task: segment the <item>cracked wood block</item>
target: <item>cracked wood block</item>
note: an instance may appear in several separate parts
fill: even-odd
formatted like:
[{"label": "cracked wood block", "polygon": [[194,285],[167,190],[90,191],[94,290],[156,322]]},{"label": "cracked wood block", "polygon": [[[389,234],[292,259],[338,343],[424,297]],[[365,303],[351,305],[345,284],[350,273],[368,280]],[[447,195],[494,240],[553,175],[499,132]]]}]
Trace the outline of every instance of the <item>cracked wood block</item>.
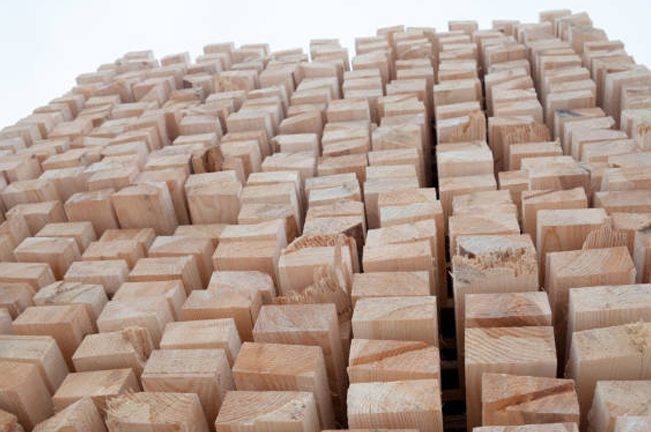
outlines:
[{"label": "cracked wood block", "polygon": [[554,328],[546,326],[518,327],[470,328],[466,329],[465,342],[465,380],[467,407],[467,420],[469,429],[481,425],[482,409],[482,376],[486,373],[504,373],[518,375],[555,378],[557,366],[556,348],[554,342]]},{"label": "cracked wood block", "polygon": [[53,397],[52,401],[56,410],[60,411],[77,401],[85,397],[90,397],[101,415],[105,417],[107,410],[107,401],[116,396],[127,393],[140,391],[140,386],[136,377],[131,368],[119,369],[69,373]]},{"label": "cracked wood block", "polygon": [[350,383],[403,381],[426,379],[435,379],[440,380],[440,357],[438,347],[432,346],[423,342],[395,340],[371,340],[354,338],[351,343],[348,371]]},{"label": "cracked wood block", "polygon": [[129,282],[163,281],[178,280],[182,280],[187,295],[194,290],[198,290],[203,288],[197,264],[193,255],[189,255],[174,257],[140,258],[129,274],[128,278]]},{"label": "cracked wood block", "polygon": [[85,251],[89,244],[97,239],[93,226],[91,222],[53,222],[47,224],[35,234],[35,237],[48,237],[52,238],[67,237],[74,238],[81,253]]},{"label": "cracked wood block", "polygon": [[100,414],[92,400],[88,397],[84,397],[36,426],[33,432],[107,432],[106,426]]},{"label": "cracked wood block", "polygon": [[0,359],[9,361],[27,363],[36,365],[42,378],[48,389],[50,394],[54,394],[56,390],[68,373],[68,367],[60,350],[55,339],[49,336],[43,336],[7,335],[5,336],[0,336]]},{"label": "cracked wood block", "polygon": [[323,352],[319,347],[313,346],[254,343],[246,342],[243,346],[233,367],[233,377],[238,391],[299,391],[312,392],[315,399],[321,427],[335,427],[335,422],[330,391]]},{"label": "cracked wood block", "polygon": [[352,307],[354,307],[357,301],[363,298],[375,297],[430,296],[430,286],[429,273],[422,271],[420,272],[386,272],[354,273],[351,294]]},{"label": "cracked wood block", "polygon": [[614,432],[616,427],[615,425],[618,418],[632,416],[651,417],[651,410],[649,407],[649,402],[651,398],[651,382],[647,381],[598,381],[596,385],[592,406],[588,414],[588,426],[591,431],[598,432]]},{"label": "cracked wood block", "polygon": [[555,190],[523,191],[521,199],[522,207],[522,217],[523,233],[530,235],[535,245],[537,237],[537,216],[539,210],[568,209],[584,209],[588,208],[588,202],[585,189],[579,187],[574,189],[553,191]]},{"label": "cracked wood block", "polygon": [[566,379],[486,373],[482,379],[482,422],[483,426],[498,425],[517,425],[547,423],[579,423],[579,407],[574,380]]},{"label": "cracked wood block", "polygon": [[638,323],[579,331],[573,334],[570,353],[564,375],[575,380],[581,411],[581,429],[587,426],[588,415],[598,381],[619,380],[629,381],[634,380],[651,380],[651,356],[648,348],[651,343],[651,324],[639,322]]},{"label": "cracked wood block", "polygon": [[116,292],[122,283],[126,282],[128,276],[129,270],[127,263],[123,260],[113,260],[109,261],[79,261],[72,263],[63,278],[65,282],[79,282],[83,284],[95,284],[102,285],[106,293],[109,298]]},{"label": "cracked wood block", "polygon": [[240,350],[242,344],[233,318],[225,318],[223,319],[212,319],[192,321],[169,322],[165,328],[160,345],[160,349],[223,349],[230,364],[232,365]]},{"label": "cracked wood block", "polygon": [[32,430],[36,424],[50,417],[53,413],[52,398],[37,366],[31,363],[0,360],[0,406],[0,410],[15,413],[20,424],[27,430]]},{"label": "cracked wood block", "polygon": [[97,321],[97,326],[100,332],[111,332],[123,330],[132,326],[138,326],[146,328],[149,332],[154,346],[158,348],[166,324],[173,321],[169,306],[167,300],[161,296],[153,296],[124,300],[113,300],[107,303]]},{"label": "cracked wood block", "polygon": [[54,305],[79,304],[84,305],[94,329],[96,332],[96,327],[95,322],[108,301],[104,288],[100,285],[94,284],[85,284],[77,282],[71,282],[59,281],[42,288],[32,299],[37,306]]},{"label": "cracked wood block", "polygon": [[543,292],[523,292],[521,293],[499,293],[477,294],[467,294],[465,300],[466,305],[465,322],[465,328],[478,327],[513,327],[536,326],[552,326],[551,310],[547,294]]},{"label": "cracked wood block", "polygon": [[161,296],[167,300],[173,320],[181,320],[181,309],[186,299],[186,294],[181,280],[172,280],[170,281],[127,282],[122,284],[113,297],[113,300],[126,300],[135,299],[143,297]]},{"label": "cracked wood block", "polygon": [[424,297],[377,297],[360,299],[356,304],[352,319],[353,334],[355,338],[387,340],[398,340],[421,341],[438,348],[438,321],[436,296],[426,296]]},{"label": "cracked wood block", "polygon": [[132,326],[117,332],[106,332],[86,335],[72,357],[72,361],[77,372],[95,371],[131,368],[138,379],[153,348],[153,343],[148,330],[144,327]]},{"label": "cracked wood block", "polygon": [[487,212],[485,213],[477,212],[473,214],[452,215],[448,221],[450,244],[449,256],[453,257],[458,254],[457,243],[458,238],[464,236],[477,236],[481,235],[490,236],[502,235],[504,236],[520,234],[520,227],[517,219],[517,215],[512,213],[505,213]]},{"label": "cracked wood block", "polygon": [[608,285],[625,285],[635,283],[635,266],[626,247],[616,247],[612,248],[583,250],[551,253],[547,255],[547,265],[546,290],[549,296],[556,333],[557,348],[561,362],[567,359],[565,349],[567,341],[569,292],[571,288]]},{"label": "cracked wood block", "polygon": [[13,323],[14,332],[18,335],[50,336],[55,339],[69,367],[73,366],[71,358],[86,334],[93,333],[93,327],[84,306],[77,304],[67,305],[35,306],[27,308]]},{"label": "cracked wood block", "polygon": [[119,226],[115,211],[111,203],[110,196],[116,191],[113,189],[104,189],[106,190],[87,192],[79,192],[72,195],[64,204],[64,209],[69,222],[80,222],[89,221],[92,223],[96,233],[99,237],[108,229],[118,229]]},{"label": "cracked wood block", "polygon": [[201,349],[183,350],[156,350],[152,352],[141,376],[143,390],[151,392],[161,392],[172,391],[186,393],[194,393],[198,396],[208,423],[213,423],[216,418],[227,392],[235,389],[233,378],[227,358],[223,349]]},{"label": "cracked wood block", "polygon": [[364,383],[352,383],[348,390],[348,423],[350,428],[399,428],[406,429],[411,428],[418,429],[422,432],[443,432],[443,427],[441,405],[440,386],[439,381],[434,379]]}]

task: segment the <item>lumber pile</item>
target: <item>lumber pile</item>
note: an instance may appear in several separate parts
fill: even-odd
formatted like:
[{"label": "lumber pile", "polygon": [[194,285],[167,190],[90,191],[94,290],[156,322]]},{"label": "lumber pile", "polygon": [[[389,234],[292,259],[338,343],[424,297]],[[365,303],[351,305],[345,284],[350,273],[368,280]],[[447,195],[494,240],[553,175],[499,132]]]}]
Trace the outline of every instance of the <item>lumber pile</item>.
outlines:
[{"label": "lumber pile", "polygon": [[134,51],[77,77],[74,88],[0,131],[0,431],[155,432],[384,431],[429,432],[642,432],[651,428],[651,73],[584,13],[564,9],[541,12],[535,23],[496,19],[488,29],[473,21],[450,21],[447,28],[392,26],[355,38],[354,47],[344,47],[335,39],[311,39],[308,46],[274,51],[267,43],[216,42],[206,45],[199,57],[183,51],[156,58],[152,51]]}]

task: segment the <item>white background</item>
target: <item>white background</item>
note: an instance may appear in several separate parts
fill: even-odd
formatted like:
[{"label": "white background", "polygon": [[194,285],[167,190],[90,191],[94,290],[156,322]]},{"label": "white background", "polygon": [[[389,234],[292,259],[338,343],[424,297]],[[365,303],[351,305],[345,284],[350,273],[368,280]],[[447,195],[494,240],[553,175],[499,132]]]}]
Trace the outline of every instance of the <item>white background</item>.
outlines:
[{"label": "white background", "polygon": [[301,47],[307,52],[310,38],[337,38],[354,56],[354,37],[374,35],[377,28],[391,25],[432,26],[439,31],[447,31],[447,20],[470,19],[477,20],[481,28],[490,28],[492,19],[516,19],[526,22],[537,22],[539,10],[568,8],[575,12],[588,11],[596,27],[604,28],[610,38],[625,41],[627,51],[640,63],[651,65],[651,0],[544,1],[510,0],[463,1],[459,0],[401,0],[389,2],[376,0],[279,1],[269,0],[185,0],[110,0],[101,2],[92,0],[0,0],[0,128],[10,124],[27,115],[34,109],[69,90],[78,74],[95,70],[101,64],[113,61],[127,51],[153,48],[156,57],[188,50],[194,60],[206,43],[233,41],[237,44],[267,42],[273,50]]}]

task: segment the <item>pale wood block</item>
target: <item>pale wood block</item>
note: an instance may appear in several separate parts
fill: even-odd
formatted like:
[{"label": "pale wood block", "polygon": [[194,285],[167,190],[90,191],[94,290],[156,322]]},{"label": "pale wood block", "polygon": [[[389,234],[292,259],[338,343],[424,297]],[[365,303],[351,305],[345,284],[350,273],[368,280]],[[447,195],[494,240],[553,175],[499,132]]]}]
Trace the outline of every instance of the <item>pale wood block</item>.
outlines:
[{"label": "pale wood block", "polygon": [[620,168],[609,168],[604,171],[601,187],[601,191],[625,191],[642,189],[640,190],[648,189],[649,180],[648,166],[644,164],[641,166],[627,166]]},{"label": "pale wood block", "polygon": [[139,243],[144,254],[146,255],[148,250],[151,246],[156,238],[156,234],[153,228],[130,228],[126,229],[109,229],[104,232],[99,239],[99,241],[104,242],[126,240],[134,240]]},{"label": "pale wood block", "polygon": [[364,183],[364,203],[366,208],[368,224],[369,229],[380,228],[380,220],[379,197],[383,194],[389,192],[395,192],[416,189],[419,187],[417,178],[412,177],[406,178],[387,178],[372,180]]},{"label": "pale wood block", "polygon": [[522,218],[523,232],[530,235],[535,244],[537,240],[537,216],[539,210],[550,209],[586,209],[588,206],[588,200],[586,194],[585,189],[580,187],[567,190],[547,190],[523,191],[521,196],[522,202]]},{"label": "pale wood block", "polygon": [[388,340],[371,340],[354,338],[351,343],[349,365],[347,369],[350,383],[373,382],[385,382],[409,380],[430,379],[440,380],[440,359],[438,347],[429,345],[424,342]]},{"label": "pale wood block", "polygon": [[[358,250],[359,255],[365,243],[365,229],[366,221],[364,215],[338,216],[334,213],[329,216],[323,217],[316,217],[312,216],[311,220],[306,220],[304,227],[303,234],[307,236],[318,236],[322,235],[329,236],[344,235],[354,240]],[[339,203],[348,201],[346,200],[336,201],[329,205],[313,207],[318,209],[324,207],[331,209]],[[321,211],[319,215],[326,215],[330,213],[327,209]]]},{"label": "pale wood block", "polygon": [[518,425],[542,423],[579,423],[579,406],[574,381],[569,379],[559,379],[552,377],[521,376],[492,373],[485,373],[482,379],[482,424],[486,426],[493,425]]},{"label": "pale wood block", "polygon": [[285,248],[287,245],[286,225],[284,220],[280,219],[276,219],[255,224],[239,225],[229,225],[225,227],[221,234],[219,239],[220,243],[256,241],[274,241],[278,244],[279,248]]},{"label": "pale wood block", "polygon": [[0,335],[14,335],[12,324],[12,318],[8,311],[3,307],[0,311]]},{"label": "pale wood block", "polygon": [[335,304],[302,304],[300,305],[263,306],[253,331],[254,341],[262,343],[281,343],[295,345],[303,345],[320,346],[324,353],[330,388],[333,395],[334,409],[339,420],[345,397],[345,392],[347,381],[340,329]]},{"label": "pale wood block", "polygon": [[26,309],[13,323],[14,332],[18,335],[50,336],[55,339],[70,369],[72,366],[72,356],[86,334],[93,333],[93,327],[84,306],[77,304],[64,305],[33,306]]},{"label": "pale wood block", "polygon": [[253,202],[242,204],[237,218],[240,225],[252,225],[275,220],[280,219],[285,222],[285,230],[287,237],[287,241],[292,241],[302,232],[301,221],[296,216],[296,209],[294,205],[290,203],[276,203]]},{"label": "pale wood block", "polygon": [[131,368],[121,369],[81,372],[75,372],[68,374],[66,378],[52,398],[56,411],[60,411],[77,401],[85,397],[90,397],[101,415],[105,415],[107,411],[107,404],[110,399],[119,395],[132,392],[136,392],[140,390],[140,386],[136,377]]},{"label": "pale wood block", "polygon": [[626,237],[626,243],[632,257],[634,255],[635,237],[637,231],[646,227],[651,221],[651,215],[646,213],[613,213],[610,215],[611,219],[611,225],[613,229],[617,231],[617,233],[622,234]]},{"label": "pale wood block", "polygon": [[88,192],[80,192],[73,195],[66,201],[64,207],[67,218],[71,222],[91,221],[96,232],[99,237],[108,229],[116,229],[120,227],[114,210],[111,204],[110,197],[114,191],[112,188],[107,190]]},{"label": "pale wood block", "polygon": [[60,200],[60,198],[54,184],[45,180],[34,179],[32,180],[15,181],[11,183],[0,192],[0,197],[6,209],[10,209],[16,205],[21,204],[39,203],[43,202]]},{"label": "pale wood block", "polygon": [[131,185],[134,181],[139,172],[138,166],[133,165],[131,166],[126,166],[114,169],[110,169],[99,171],[91,175],[86,181],[86,186],[87,190],[92,191],[107,189],[111,188],[118,191]]},{"label": "pale wood block", "polygon": [[72,358],[76,372],[81,372],[131,368],[138,380],[153,348],[153,343],[148,330],[144,327],[132,326],[117,332],[106,332],[87,335],[79,346]]},{"label": "pale wood block", "polygon": [[504,293],[468,294],[465,298],[465,328],[480,327],[513,327],[536,326],[552,326],[551,310],[546,292],[522,292],[520,293]]},{"label": "pale wood block", "polygon": [[4,309],[9,314],[10,319],[14,319],[20,315],[27,307],[34,305],[33,297],[35,293],[35,289],[31,285],[26,282],[0,282],[0,308]]},{"label": "pale wood block", "polygon": [[227,392],[235,388],[229,364],[224,350],[216,349],[195,349],[191,350],[153,350],[141,377],[144,391],[158,392],[173,391],[197,394],[209,423],[214,422]]},{"label": "pale wood block", "polygon": [[283,391],[231,391],[227,395],[215,423],[216,431],[221,432],[259,432],[265,430],[281,429],[292,432],[319,432],[319,419],[313,394],[309,392]]},{"label": "pale wood block", "polygon": [[87,148],[75,148],[66,151],[60,154],[53,155],[46,159],[41,165],[44,171],[52,169],[57,169],[81,166],[87,166],[91,163]]},{"label": "pale wood block", "polygon": [[354,173],[357,177],[357,179],[361,185],[366,179],[366,167],[368,164],[368,159],[367,154],[352,154],[348,155],[327,157],[318,158],[317,172],[318,176],[323,176],[348,173]]},{"label": "pale wood block", "polygon": [[521,144],[511,145],[509,148],[509,155],[510,157],[508,166],[509,170],[519,170],[521,166],[521,160],[525,158],[548,157],[562,156],[563,152],[559,142],[554,142],[526,143]]},{"label": "pale wood block", "polygon": [[276,295],[276,289],[270,276],[264,273],[256,271],[217,271],[212,273],[209,284],[207,289],[217,293],[223,289],[243,289],[243,291],[260,292],[261,298],[263,304],[271,304]]},{"label": "pale wood block", "polygon": [[0,225],[0,235],[8,236],[11,241],[10,245],[12,249],[25,239],[31,235],[25,218],[23,214],[18,212],[7,212],[5,215],[5,220]]},{"label": "pale wood block", "polygon": [[584,169],[570,156],[559,156],[557,157],[547,157],[527,158],[521,159],[521,166],[523,170],[529,171],[530,178],[529,187],[530,190],[567,190],[579,187],[588,188],[590,174]]},{"label": "pale wood block", "polygon": [[519,234],[520,230],[516,215],[509,213],[486,212],[482,215],[479,211],[477,215],[468,214],[454,215],[450,217],[448,222],[449,228],[450,247],[449,254],[450,257],[457,255],[457,239],[462,236],[495,235],[515,235]]},{"label": "pale wood block", "polygon": [[436,146],[437,156],[437,166],[439,178],[464,176],[493,174],[493,156],[487,144],[481,141],[475,141],[466,143],[440,144]]},{"label": "pale wood block", "polygon": [[182,280],[170,280],[168,281],[127,282],[122,284],[114,295],[113,300],[125,300],[135,299],[143,297],[163,297],[167,300],[173,320],[180,320],[181,316],[181,309],[186,299],[186,294]]},{"label": "pale wood block", "polygon": [[154,229],[158,235],[171,235],[178,225],[175,210],[167,186],[161,183],[143,183],[125,188],[111,195],[111,203],[114,208],[118,220],[122,228],[145,228],[150,227]]},{"label": "pale wood block", "polygon": [[55,283],[45,286],[34,295],[33,300],[36,306],[75,304],[81,304],[85,307],[92,325],[95,330],[95,321],[108,301],[105,290],[101,285],[93,284],[86,284],[78,282],[73,282],[57,281]]},{"label": "pale wood block", "polygon": [[594,397],[590,411],[588,414],[588,423],[590,430],[597,432],[613,432],[617,429],[615,425],[618,418],[633,416],[649,417],[650,415],[647,403],[651,389],[649,381],[598,381],[596,385]]},{"label": "pale wood block", "polygon": [[335,421],[323,352],[319,347],[309,346],[256,343],[246,343],[243,346],[233,367],[233,377],[238,391],[304,391],[313,393],[320,421],[321,427],[334,427]]},{"label": "pale wood block", "polygon": [[427,296],[425,297],[385,297],[361,298],[356,304],[352,319],[353,334],[355,338],[368,339],[422,341],[434,346],[438,346],[438,322],[436,296]]},{"label": "pale wood block", "polygon": [[113,240],[109,241],[104,240],[93,242],[89,244],[86,250],[80,258],[84,261],[90,261],[123,260],[127,263],[129,269],[132,269],[138,260],[146,256],[140,243],[136,240]]},{"label": "pale wood block", "polygon": [[15,414],[20,424],[27,430],[32,430],[37,423],[43,421],[53,414],[52,399],[45,383],[40,374],[37,366],[29,363],[0,360],[0,375],[2,379],[0,383],[0,409]]},{"label": "pale wood block", "polygon": [[129,272],[128,264],[123,260],[113,260],[111,261],[79,261],[72,263],[64,277],[64,281],[69,282],[79,282],[85,284],[97,284],[103,286],[109,299],[118,289],[122,283],[126,282]]},{"label": "pale wood block", "polygon": [[46,202],[27,204],[19,204],[13,207],[8,213],[21,213],[25,220],[30,232],[34,235],[43,228],[46,224],[56,222],[67,222],[67,220],[62,203],[59,201],[46,201]]},{"label": "pale wood block", "polygon": [[189,177],[185,185],[185,190],[188,203],[188,207],[193,224],[228,223],[236,223],[240,205],[240,195],[242,191],[242,187],[232,171],[227,171],[220,173],[195,174]]},{"label": "pale wood block", "polygon": [[129,274],[128,279],[131,282],[161,281],[178,280],[182,280],[186,294],[188,294],[193,290],[197,290],[202,289],[202,283],[195,258],[191,255],[186,255],[175,257],[143,258],[139,260]]},{"label": "pale wood block", "polygon": [[647,323],[630,324],[580,331],[573,334],[569,358],[565,371],[566,376],[575,380],[581,411],[581,428],[587,427],[588,415],[598,381],[613,381],[649,380],[649,360],[644,347],[649,341],[651,324]]},{"label": "pale wood block", "polygon": [[26,283],[31,286],[34,294],[41,288],[52,283],[56,280],[49,264],[43,263],[22,263],[0,262],[0,283]]},{"label": "pale wood block", "polygon": [[245,242],[234,242],[220,243],[212,257],[214,268],[219,271],[259,271],[268,275],[273,279],[275,286],[278,286],[278,264],[280,256],[280,249],[276,241],[247,241]]},{"label": "pale wood block", "polygon": [[2,234],[0,237],[0,261],[7,262],[15,262],[16,260],[15,255],[14,257],[13,251],[15,244],[12,239],[10,235]]},{"label": "pale wood block", "polygon": [[537,326],[535,327],[518,327],[470,328],[466,329],[465,342],[465,375],[468,422],[468,428],[474,427],[481,424],[482,402],[482,377],[484,373],[505,373],[519,375],[555,378],[557,362],[554,340],[554,331],[552,327]]},{"label": "pale wood block", "polygon": [[430,296],[430,288],[429,273],[423,271],[413,272],[391,272],[359,273],[354,274],[351,293],[351,299],[353,308],[357,301],[363,298],[376,297],[399,297],[404,296],[408,297],[425,296]]},{"label": "pale wood block", "polygon": [[241,343],[234,320],[231,318],[214,319],[191,321],[171,322],[166,325],[160,345],[160,349],[223,349],[231,366],[240,351]]},{"label": "pale wood block", "polygon": [[166,182],[179,225],[180,224],[188,224],[190,220],[188,215],[188,211],[185,196],[184,185],[188,177],[182,170],[169,169],[171,170],[160,170],[140,172],[133,183],[150,182]]},{"label": "pale wood block", "polygon": [[477,427],[473,429],[473,432],[579,432],[576,423],[550,423],[548,424],[521,425],[515,426],[495,426]]},{"label": "pale wood block", "polygon": [[[545,107],[545,124],[553,130],[555,126],[555,122],[554,113],[560,110],[568,110],[588,108],[594,108],[596,103],[596,96],[591,90],[577,90],[561,93],[554,93],[547,95]],[[613,115],[614,114],[606,110],[609,114]]]},{"label": "pale wood block", "polygon": [[440,199],[447,228],[447,219],[452,213],[452,201],[455,196],[480,191],[488,191],[497,189],[497,183],[493,174],[487,175],[479,175],[455,177],[451,177],[439,179],[439,189]]},{"label": "pale wood block", "polygon": [[651,417],[645,416],[621,416],[616,418],[614,432],[642,432],[646,430],[651,426]]},{"label": "pale wood block", "polygon": [[[314,282],[314,272],[316,268],[326,265],[340,266],[344,278],[347,286],[350,286],[353,272],[359,267],[358,258],[352,254],[350,248],[345,248],[338,250],[336,246],[322,246],[318,245],[299,248],[291,245],[281,253],[278,263],[279,285],[278,283],[279,294],[284,295],[294,292],[300,293]],[[336,262],[339,256],[340,262]]]},{"label": "pale wood block", "polygon": [[25,431],[21,424],[18,422],[18,418],[14,415],[6,411],[0,409],[0,425],[8,432],[23,432]]},{"label": "pale wood block", "polygon": [[166,299],[162,297],[144,297],[126,300],[115,300],[108,302],[97,320],[97,326],[100,332],[113,332],[122,330],[132,326],[138,326],[146,328],[149,332],[154,346],[158,348],[166,324],[173,321],[171,313]]},{"label": "pale wood block", "polygon": [[73,432],[106,432],[106,427],[102,418],[91,398],[85,397],[72,404],[48,419],[40,423],[35,427],[34,432],[62,432],[66,431]]},{"label": "pale wood block", "polygon": [[482,93],[481,84],[478,79],[464,79],[460,80],[455,80],[447,81],[434,85],[433,94],[434,107],[436,110],[440,106],[473,101],[480,101],[482,97]]},{"label": "pale wood block", "polygon": [[546,261],[546,255],[552,252],[579,250],[590,232],[600,227],[609,220],[605,210],[601,208],[589,209],[552,209],[538,210],[536,218],[537,222],[537,243],[536,243],[541,275],[545,275]]},{"label": "pale wood block", "polygon": [[15,362],[27,363],[36,365],[41,376],[50,394],[54,394],[56,390],[68,373],[68,367],[58,346],[56,341],[50,336],[31,336],[21,335],[17,336],[9,335],[4,336],[0,336],[0,359]]},{"label": "pale wood block", "polygon": [[478,214],[489,213],[497,213],[517,215],[517,209],[513,203],[511,195],[509,191],[501,190],[484,191],[454,196],[452,203],[452,211],[453,215],[474,216]]},{"label": "pale wood block", "polygon": [[72,238],[28,237],[19,245],[14,250],[14,254],[18,262],[40,262],[49,264],[56,279],[61,279],[73,262],[79,260],[80,256],[76,241]]},{"label": "pale wood block", "polygon": [[165,236],[158,236],[149,249],[148,256],[153,258],[160,257],[175,257],[189,255],[194,256],[202,281],[202,285],[206,286],[213,271],[213,267],[211,258],[215,249],[210,239],[191,237]]},{"label": "pale wood block", "polygon": [[[107,401],[108,409],[106,417],[106,422],[110,432],[117,432],[121,430],[149,430],[159,432],[166,432],[173,429],[190,430],[201,432],[208,432],[209,429],[197,394],[152,392],[142,392],[140,393],[124,393],[112,398]],[[138,413],[145,411],[149,414],[144,417]]]},{"label": "pale wood block", "polygon": [[651,192],[646,190],[631,190],[627,191],[615,191],[595,192],[593,199],[593,207],[604,208],[609,215],[616,213],[651,213]]},{"label": "pale wood block", "polygon": [[556,334],[557,349],[561,360],[565,359],[566,334],[568,326],[568,312],[569,292],[571,288],[591,286],[612,285],[625,285],[635,283],[635,266],[626,247],[616,247],[612,248],[581,250],[551,253],[547,255],[546,278],[545,288],[549,296]]},{"label": "pale wood block", "polygon": [[348,392],[348,423],[350,428],[411,428],[418,429],[422,432],[443,432],[440,390],[439,380],[429,379],[390,382],[356,383],[350,385]]},{"label": "pale wood block", "polygon": [[363,257],[363,267],[365,272],[386,272],[409,271],[427,271],[429,274],[430,292],[432,292],[436,278],[433,267],[431,242],[428,240],[409,243],[399,244],[385,244],[378,247],[365,246]]},{"label": "pale wood block", "polygon": [[35,237],[67,237],[74,238],[81,253],[85,251],[89,244],[97,239],[93,226],[91,222],[64,222],[58,223],[54,222],[47,224],[35,234]]},{"label": "pale wood block", "polygon": [[176,236],[202,238],[209,238],[211,241],[215,249],[219,244],[219,239],[223,231],[227,225],[225,224],[195,224],[191,225],[179,225],[173,234]]}]

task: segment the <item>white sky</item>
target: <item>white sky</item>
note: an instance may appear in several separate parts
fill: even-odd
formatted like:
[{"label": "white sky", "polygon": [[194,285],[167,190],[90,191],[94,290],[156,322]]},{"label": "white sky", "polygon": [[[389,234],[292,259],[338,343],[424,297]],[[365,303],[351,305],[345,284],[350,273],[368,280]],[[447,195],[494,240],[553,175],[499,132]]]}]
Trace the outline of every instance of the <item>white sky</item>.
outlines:
[{"label": "white sky", "polygon": [[204,44],[233,40],[236,44],[268,42],[273,50],[302,46],[306,53],[311,38],[337,38],[354,56],[354,37],[372,35],[378,27],[400,24],[411,26],[433,26],[439,31],[446,31],[448,19],[473,19],[478,21],[481,28],[490,28],[492,19],[517,19],[528,22],[537,22],[539,10],[570,8],[573,12],[588,11],[596,27],[604,28],[610,38],[625,41],[627,51],[640,63],[651,65],[651,27],[649,23],[651,4],[650,0],[535,1],[519,0],[422,0],[376,1],[366,0],[291,1],[259,0],[175,0],[116,0],[106,1],[84,0],[0,0],[2,11],[0,18],[0,53],[3,65],[0,69],[0,128],[13,123],[41,105],[69,90],[78,74],[95,70],[101,64],[113,61],[127,51],[153,48],[156,57],[188,50],[193,58],[201,54]]}]

